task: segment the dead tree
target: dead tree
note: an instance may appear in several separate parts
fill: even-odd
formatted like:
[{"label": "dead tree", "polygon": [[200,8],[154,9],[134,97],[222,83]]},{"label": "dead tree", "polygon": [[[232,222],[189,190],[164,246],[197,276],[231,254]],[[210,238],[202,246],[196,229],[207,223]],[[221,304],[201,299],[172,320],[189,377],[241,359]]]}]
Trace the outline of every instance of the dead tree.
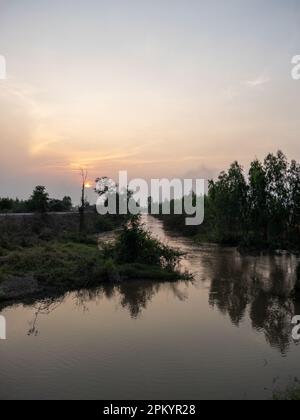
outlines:
[{"label": "dead tree", "polygon": [[80,229],[80,233],[83,233],[85,230],[85,217],[86,199],[85,192],[86,184],[88,176],[88,171],[83,169],[81,169],[81,178],[82,182],[81,195],[81,203],[79,209],[80,220],[80,224],[79,229]]}]

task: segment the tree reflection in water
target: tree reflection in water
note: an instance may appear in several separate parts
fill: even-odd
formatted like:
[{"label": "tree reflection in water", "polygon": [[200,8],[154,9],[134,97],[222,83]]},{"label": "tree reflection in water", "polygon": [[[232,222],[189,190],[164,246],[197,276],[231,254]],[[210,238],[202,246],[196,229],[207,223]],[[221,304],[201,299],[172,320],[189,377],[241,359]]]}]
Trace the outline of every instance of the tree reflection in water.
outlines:
[{"label": "tree reflection in water", "polygon": [[36,337],[40,334],[38,323],[40,316],[49,315],[62,305],[70,295],[74,297],[75,304],[80,307],[82,311],[88,311],[88,304],[91,302],[99,302],[104,298],[108,299],[119,298],[121,306],[129,311],[130,315],[133,319],[137,319],[141,315],[143,310],[146,310],[148,304],[157,293],[165,287],[169,290],[181,301],[185,301],[187,296],[180,288],[183,284],[187,285],[187,281],[181,281],[174,283],[162,283],[138,280],[136,281],[126,282],[118,284],[109,283],[105,284],[98,288],[94,289],[85,289],[75,292],[65,294],[64,296],[45,299],[37,302],[29,301],[28,305],[34,309],[34,313],[31,321],[29,321],[29,329],[26,335]]},{"label": "tree reflection in water", "polygon": [[64,299],[64,297],[60,297],[62,298],[54,298],[46,299],[40,302],[35,306],[32,307],[36,310],[35,311],[33,318],[29,323],[30,328],[29,329],[27,335],[30,336],[35,336],[35,337],[39,335],[38,320],[40,315],[48,315],[52,312],[53,312],[63,303]]},{"label": "tree reflection in water", "polygon": [[296,270],[298,257],[285,254],[278,256],[241,256],[238,252],[231,249],[225,250],[220,248],[218,255],[206,265],[207,275],[212,279],[209,297],[209,302],[212,307],[216,307],[224,314],[228,314],[233,324],[238,327],[248,311],[254,329],[264,333],[267,342],[273,347],[278,349],[284,356],[287,352],[292,340],[291,329],[292,331],[291,320],[295,314],[300,314],[300,301],[294,297],[292,293],[296,282]]},{"label": "tree reflection in water", "polygon": [[146,310],[149,303],[151,302],[152,298],[164,288],[166,288],[172,292],[176,298],[182,301],[186,300],[187,296],[179,287],[188,282],[184,281],[181,281],[174,283],[146,281],[137,280],[137,281],[124,282],[119,284],[104,284],[99,288],[92,290],[82,290],[76,293],[76,300],[78,305],[84,307],[88,301],[95,301],[100,300],[104,297],[108,299],[119,298],[121,306],[129,311],[130,315],[133,319],[137,319],[142,314],[143,310]]},{"label": "tree reflection in water", "polygon": [[[216,247],[197,248],[197,253],[192,246],[190,250],[189,266],[195,274],[196,286],[201,286],[203,281],[209,282],[209,306],[218,308],[223,315],[228,315],[233,325],[239,327],[244,318],[249,315],[253,329],[264,334],[266,341],[284,355],[287,353],[292,340],[292,328],[291,321],[294,316],[300,314],[300,300],[292,292],[296,282],[298,257],[285,254],[278,256],[241,256],[235,249]],[[88,310],[90,301],[96,303],[104,299],[116,299],[119,305],[127,310],[133,319],[139,318],[157,293],[170,290],[174,296],[181,301],[188,300],[186,289],[190,295],[197,292],[195,288],[190,288],[191,282],[163,283],[139,280],[115,284],[107,283],[96,289],[90,290],[83,290],[66,295],[65,298],[71,296],[82,310]],[[38,334],[38,317],[42,314],[48,314],[57,308],[64,301],[64,297],[59,300],[55,299],[36,304],[33,320],[28,334],[33,335]]]}]

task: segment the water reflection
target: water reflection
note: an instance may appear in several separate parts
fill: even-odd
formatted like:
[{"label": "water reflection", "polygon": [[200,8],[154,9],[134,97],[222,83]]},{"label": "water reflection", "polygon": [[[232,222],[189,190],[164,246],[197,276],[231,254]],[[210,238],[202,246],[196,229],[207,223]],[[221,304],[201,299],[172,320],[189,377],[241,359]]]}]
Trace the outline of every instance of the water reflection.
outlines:
[{"label": "water reflection", "polygon": [[32,305],[32,307],[35,311],[33,317],[31,321],[29,321],[29,325],[30,327],[27,334],[29,336],[35,336],[35,337],[39,335],[40,331],[39,332],[38,321],[40,316],[46,316],[55,311],[64,301],[64,297],[59,298],[47,299],[46,299],[42,301],[35,305]]},{"label": "water reflection", "polygon": [[[192,320],[196,320],[199,315],[198,311],[200,307],[207,320],[208,328],[210,324],[211,309],[216,308],[224,315],[228,316],[231,323],[236,327],[243,328],[242,321],[250,321],[253,329],[263,334],[268,345],[279,350],[281,354],[286,355],[292,340],[292,332],[291,320],[294,316],[300,314],[300,301],[296,299],[292,293],[296,280],[296,274],[299,258],[293,255],[284,254],[275,256],[241,256],[236,249],[206,245],[198,246],[187,239],[170,235],[162,229],[161,223],[151,218],[148,224],[150,229],[161,239],[187,252],[187,256],[183,264],[183,269],[187,268],[196,275],[193,282],[161,283],[141,280],[114,284],[104,284],[99,288],[91,290],[83,290],[68,294],[58,299],[52,299],[40,302],[28,302],[28,306],[33,307],[33,316],[29,326],[28,335],[35,336],[39,334],[39,318],[53,312],[61,305],[72,301],[83,311],[87,311],[96,304],[106,301],[116,302],[117,306],[123,308],[133,320],[141,319],[146,311],[151,312],[151,303],[157,294],[160,299],[160,306],[154,310],[162,311],[167,295],[172,295],[176,300],[188,302],[184,309],[184,314]],[[105,316],[104,306],[99,308],[99,316]]]},{"label": "water reflection", "polygon": [[242,256],[235,250],[224,250],[220,249],[207,265],[207,274],[211,279],[211,284],[209,296],[209,302],[212,307],[216,307],[224,314],[228,314],[231,322],[238,327],[248,312],[254,329],[264,333],[267,342],[273,347],[278,349],[282,354],[286,354],[292,341],[291,332],[291,320],[294,315],[300,313],[300,303],[292,294],[296,281],[296,269],[298,261],[298,257],[285,254],[280,256],[262,256],[256,257]]},{"label": "water reflection", "polygon": [[[300,301],[295,298],[292,293],[296,280],[296,268],[299,260],[294,256],[285,255],[279,256],[263,256],[257,257],[241,256],[236,250],[213,247],[208,247],[201,250],[197,249],[197,256],[190,254],[190,265],[194,271],[198,268],[198,275],[201,270],[201,275],[193,282],[161,283],[141,280],[116,284],[104,284],[99,288],[91,290],[82,290],[71,294],[72,298],[77,306],[83,311],[87,311],[91,302],[99,303],[103,300],[115,300],[119,306],[127,310],[132,319],[137,319],[142,317],[155,295],[164,292],[168,292],[181,301],[187,301],[193,295],[203,282],[208,280],[210,284],[208,298],[210,307],[216,308],[224,315],[228,315],[233,325],[239,327],[244,319],[248,317],[251,321],[252,328],[264,334],[266,340],[269,345],[279,350],[283,355],[287,353],[292,340],[291,333],[291,320],[295,314],[300,314]],[[34,306],[35,312],[27,335],[35,335],[39,334],[38,323],[39,316],[49,314],[59,307],[70,296],[69,294],[62,298],[44,301]]]},{"label": "water reflection", "polygon": [[75,296],[77,305],[84,309],[88,307],[88,303],[92,301],[94,302],[102,300],[103,298],[110,299],[117,299],[120,306],[126,309],[130,313],[131,318],[136,319],[140,317],[143,311],[147,309],[149,303],[152,301],[153,297],[164,289],[168,289],[178,299],[182,301],[186,300],[189,297],[180,289],[183,285],[187,286],[188,282],[183,281],[175,283],[163,283],[139,280],[137,281],[125,282],[117,285],[109,284],[105,284],[99,288],[92,290],[82,290],[76,293]]}]

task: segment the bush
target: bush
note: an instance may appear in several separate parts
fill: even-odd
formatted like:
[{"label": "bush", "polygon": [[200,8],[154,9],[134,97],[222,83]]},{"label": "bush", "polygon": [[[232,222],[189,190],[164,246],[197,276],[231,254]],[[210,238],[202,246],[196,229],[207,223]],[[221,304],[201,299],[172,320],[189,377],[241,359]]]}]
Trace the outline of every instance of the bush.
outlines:
[{"label": "bush", "polygon": [[118,239],[114,248],[112,249],[115,254],[116,261],[121,264],[136,263],[149,265],[159,267],[163,269],[174,270],[183,254],[177,250],[173,249],[154,238],[151,235],[140,222],[140,218],[139,217],[130,221],[124,228]]},{"label": "bush", "polygon": [[112,281],[118,281],[120,280],[120,276],[119,271],[114,261],[110,258],[105,261],[101,270],[101,277],[105,280]]}]

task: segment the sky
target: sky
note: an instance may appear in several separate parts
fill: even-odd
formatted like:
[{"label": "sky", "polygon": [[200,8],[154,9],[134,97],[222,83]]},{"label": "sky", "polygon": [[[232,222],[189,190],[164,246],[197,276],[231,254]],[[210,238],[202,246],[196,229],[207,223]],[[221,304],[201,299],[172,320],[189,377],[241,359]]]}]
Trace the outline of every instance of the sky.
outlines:
[{"label": "sky", "polygon": [[129,177],[155,178],[160,177],[214,177],[236,159],[246,168],[254,157],[262,158],[268,153],[282,149],[290,159],[300,160],[299,134],[300,130],[300,82],[291,79],[292,57],[300,54],[300,0],[209,0],[9,0],[0,0],[0,54],[6,59],[7,79],[0,82],[0,196],[27,198],[35,185],[46,185],[51,196],[71,195],[76,203],[80,194],[79,167],[88,168],[90,181],[101,175],[116,178],[119,170],[128,170]]}]

